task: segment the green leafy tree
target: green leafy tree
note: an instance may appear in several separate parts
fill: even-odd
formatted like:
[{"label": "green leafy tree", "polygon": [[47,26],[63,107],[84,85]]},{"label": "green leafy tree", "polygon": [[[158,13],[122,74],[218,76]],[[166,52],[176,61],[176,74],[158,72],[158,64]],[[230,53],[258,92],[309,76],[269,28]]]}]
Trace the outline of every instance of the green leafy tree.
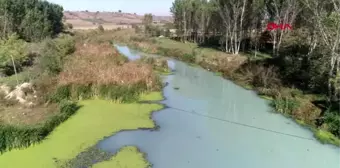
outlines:
[{"label": "green leafy tree", "polygon": [[[25,41],[19,39],[19,35],[14,34],[10,36],[9,36],[8,40],[0,40],[0,68],[3,72],[1,73],[6,73],[7,75],[8,71],[9,71],[13,70],[16,77],[17,78],[18,67],[19,69],[21,64],[21,63],[25,61],[27,57],[28,53],[27,52],[27,45]],[[17,85],[18,83],[18,78],[17,80]]]},{"label": "green leafy tree", "polygon": [[34,0],[0,0],[0,37],[6,38],[8,34],[16,33],[22,38],[27,41],[35,41],[43,39],[47,37],[55,35],[59,33],[63,30],[63,9],[61,6],[46,1]]}]

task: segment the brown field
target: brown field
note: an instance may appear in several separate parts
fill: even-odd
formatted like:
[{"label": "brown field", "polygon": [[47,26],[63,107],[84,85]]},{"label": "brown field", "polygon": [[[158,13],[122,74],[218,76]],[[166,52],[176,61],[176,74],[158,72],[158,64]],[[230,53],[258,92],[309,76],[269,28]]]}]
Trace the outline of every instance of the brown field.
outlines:
[{"label": "brown field", "polygon": [[[120,28],[124,29],[127,28],[131,28],[132,23],[133,24],[141,24],[142,22],[143,16],[135,14],[129,13],[107,12],[96,12],[76,11],[65,11],[64,14],[64,18],[66,22],[66,23],[70,23],[72,24],[74,29],[83,30],[92,29],[96,29],[100,25],[101,25],[106,29],[108,30]],[[170,16],[154,16],[154,22],[161,23],[173,22],[172,21],[172,17]]]},{"label": "brown field", "polygon": [[[108,24],[104,24],[102,25],[105,30],[112,30],[120,28],[123,29],[131,28],[131,25],[120,25]],[[77,25],[72,27],[74,28],[72,29],[79,30],[84,30],[97,29],[98,27],[98,25]]]}]

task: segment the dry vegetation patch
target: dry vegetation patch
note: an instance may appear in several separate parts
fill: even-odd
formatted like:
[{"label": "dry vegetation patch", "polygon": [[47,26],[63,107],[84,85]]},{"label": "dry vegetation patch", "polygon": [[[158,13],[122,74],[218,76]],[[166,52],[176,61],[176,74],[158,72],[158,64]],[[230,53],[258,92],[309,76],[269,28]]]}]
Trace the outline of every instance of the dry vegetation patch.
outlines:
[{"label": "dry vegetation patch", "polygon": [[44,105],[40,105],[33,108],[27,108],[20,106],[22,105],[5,106],[1,106],[0,109],[0,123],[4,124],[17,125],[33,125],[45,122],[48,119],[52,116],[57,114],[58,112],[59,114],[58,109],[56,104],[52,104],[47,106]]},{"label": "dry vegetation patch", "polygon": [[222,53],[208,55],[208,53],[202,55],[201,60],[198,61],[200,62],[199,64],[203,65],[208,66],[209,69],[213,69],[213,70],[221,72],[225,74],[231,75],[236,70],[243,64],[246,62],[247,58],[243,56],[238,56],[230,55],[225,53],[221,54]]},{"label": "dry vegetation patch", "polygon": [[84,84],[107,85],[111,84],[116,85],[131,85],[136,84],[141,82],[146,84],[150,87],[154,86],[154,81],[156,77],[152,70],[152,67],[148,65],[135,62],[127,62],[124,56],[120,55],[111,45],[106,43],[107,44],[94,44],[78,45],[77,50],[73,58],[68,61],[65,66],[63,71],[59,75],[59,85],[80,84]]}]

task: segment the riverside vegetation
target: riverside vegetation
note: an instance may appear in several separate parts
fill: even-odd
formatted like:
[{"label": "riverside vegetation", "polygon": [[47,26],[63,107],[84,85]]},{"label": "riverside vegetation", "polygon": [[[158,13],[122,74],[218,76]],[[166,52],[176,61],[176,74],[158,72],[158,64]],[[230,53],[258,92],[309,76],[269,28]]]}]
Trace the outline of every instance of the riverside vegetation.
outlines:
[{"label": "riverside vegetation", "polygon": [[[198,1],[192,0],[175,0],[170,10],[174,18],[174,22],[163,27],[152,24],[152,15],[146,14],[144,18],[144,29],[134,27],[137,34],[129,36],[130,46],[141,50],[145,52],[174,57],[180,60],[193,64],[199,65],[239,84],[246,88],[255,90],[261,97],[272,100],[271,104],[276,111],[294,119],[299,123],[313,130],[317,139],[324,143],[328,143],[340,146],[340,111],[339,107],[340,95],[340,1],[322,1],[305,0],[271,1],[255,0],[251,1],[223,0]],[[266,25],[271,22],[282,24],[289,23],[294,30],[279,30],[270,31],[266,30]],[[158,38],[161,34],[172,39]],[[174,33],[169,33],[169,29],[176,29]]]},{"label": "riverside vegetation", "polygon": [[[145,105],[137,102],[142,101],[155,101],[163,99],[160,91],[162,87],[161,80],[152,65],[137,61],[130,61],[116,51],[109,41],[96,41],[100,36],[100,30],[95,30],[95,36],[88,36],[89,32],[74,34],[67,30],[72,26],[64,26],[62,22],[62,7],[45,1],[32,0],[26,1],[21,0],[17,1],[4,0],[0,2],[0,14],[2,21],[0,25],[0,40],[1,80],[0,139],[0,167],[73,167],[69,163],[82,152],[93,146],[101,139],[123,130],[127,130],[143,128],[151,128],[156,127],[150,116],[152,112],[162,109],[162,105],[149,103]],[[106,160],[103,164],[115,165],[119,167],[131,166],[131,160],[135,167],[146,167],[150,165],[135,147],[127,147],[120,150],[112,159]],[[35,93],[30,93],[25,90],[20,90],[13,99],[7,99],[7,92],[2,88],[9,88],[10,93],[24,83],[28,83]],[[29,106],[18,101],[18,97],[32,102]],[[14,15],[17,11],[21,11],[23,15]],[[104,167],[101,163],[95,167]],[[23,158],[18,163],[17,158]]]}]

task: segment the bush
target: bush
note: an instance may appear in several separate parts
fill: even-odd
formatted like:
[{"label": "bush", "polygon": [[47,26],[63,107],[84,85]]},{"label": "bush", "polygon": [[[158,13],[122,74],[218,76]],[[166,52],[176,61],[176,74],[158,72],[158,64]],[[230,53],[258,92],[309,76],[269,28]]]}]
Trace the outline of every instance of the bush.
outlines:
[{"label": "bush", "polygon": [[51,133],[57,126],[66,120],[76,112],[80,108],[75,103],[66,101],[61,101],[59,107],[60,113],[54,116],[49,120],[43,124],[35,126],[29,127],[31,126],[24,126],[0,125],[0,153],[6,152],[15,148],[24,148],[28,147],[33,144],[38,143]]},{"label": "bush", "polygon": [[292,115],[294,111],[298,109],[300,104],[298,100],[297,102],[297,99],[290,97],[284,97],[278,96],[273,100],[271,105],[275,108],[275,110],[279,112],[290,116],[291,115]]},{"label": "bush", "polygon": [[65,35],[63,35],[58,38],[54,40],[50,39],[46,40],[43,45],[43,50],[40,57],[38,59],[38,66],[40,70],[41,74],[45,72],[51,75],[59,74],[58,73],[62,70],[65,59],[66,56],[74,52],[75,50],[75,44],[74,40],[71,36]]},{"label": "bush", "polygon": [[100,26],[99,24],[98,29],[100,32],[104,32],[105,31],[103,26],[101,24]]},{"label": "bush", "polygon": [[340,115],[335,112],[331,112],[327,111],[324,113],[326,113],[324,117],[324,121],[327,125],[328,127],[328,131],[329,131],[333,134],[338,137],[340,137]]},{"label": "bush", "polygon": [[259,65],[255,63],[245,63],[238,71],[238,73],[240,73],[238,80],[259,88],[270,88],[275,89],[280,87],[281,82],[276,72],[276,68],[272,66],[268,67],[263,66],[265,65],[259,64]]},{"label": "bush", "polygon": [[194,63],[195,61],[195,56],[192,54],[184,54],[183,57],[183,61],[189,62],[190,63]]},{"label": "bush", "polygon": [[60,52],[63,57],[68,56],[66,55],[72,54],[75,50],[75,40],[72,36],[64,34],[60,34],[59,37],[54,40],[55,41],[55,45],[58,51],[59,52]]},{"label": "bush", "polygon": [[0,40],[0,68],[3,73],[7,75],[11,75],[14,74],[14,67],[12,62],[12,58],[13,58],[15,66],[16,66],[16,71],[18,72],[22,69],[22,65],[28,58],[29,60],[28,53],[27,43],[19,38],[15,33],[8,38],[8,40]]}]

